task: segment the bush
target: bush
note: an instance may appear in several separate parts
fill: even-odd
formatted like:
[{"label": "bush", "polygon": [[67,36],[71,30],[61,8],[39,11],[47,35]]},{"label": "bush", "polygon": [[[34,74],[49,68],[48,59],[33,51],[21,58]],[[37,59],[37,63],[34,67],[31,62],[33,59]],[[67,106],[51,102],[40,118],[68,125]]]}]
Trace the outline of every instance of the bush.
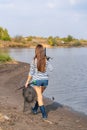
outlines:
[{"label": "bush", "polygon": [[27,39],[27,41],[32,41],[32,36],[29,36]]},{"label": "bush", "polygon": [[53,46],[57,45],[57,41],[56,38],[51,37],[53,36],[50,36],[47,41],[48,41],[48,45],[49,43],[52,47]]},{"label": "bush", "polygon": [[74,40],[74,38],[70,35],[69,35],[66,37],[61,39],[65,42],[63,43],[68,43]]},{"label": "bush", "polygon": [[18,35],[16,37],[15,35],[14,41],[17,42],[22,42],[23,41],[23,37]]},{"label": "bush", "polygon": [[71,45],[76,47],[78,46],[82,46],[81,45],[80,41],[77,41],[75,42]]},{"label": "bush", "polygon": [[0,62],[12,61],[12,59],[8,54],[4,53],[0,53]]}]

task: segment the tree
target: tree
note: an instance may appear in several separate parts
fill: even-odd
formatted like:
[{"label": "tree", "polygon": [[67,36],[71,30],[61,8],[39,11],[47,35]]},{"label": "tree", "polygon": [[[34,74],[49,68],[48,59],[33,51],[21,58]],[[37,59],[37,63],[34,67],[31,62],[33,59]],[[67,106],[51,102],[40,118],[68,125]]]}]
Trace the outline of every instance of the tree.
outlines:
[{"label": "tree", "polygon": [[0,39],[2,39],[3,29],[4,28],[0,27]]},{"label": "tree", "polygon": [[10,41],[11,39],[9,34],[8,33],[7,29],[2,29],[4,28],[0,27],[0,38],[1,40]]},{"label": "tree", "polygon": [[67,41],[69,42],[73,40],[73,37],[70,35],[67,36]]},{"label": "tree", "polygon": [[48,36],[48,45],[49,43],[52,47],[53,46],[57,45],[57,41],[55,37],[54,39],[51,35],[49,38]]}]

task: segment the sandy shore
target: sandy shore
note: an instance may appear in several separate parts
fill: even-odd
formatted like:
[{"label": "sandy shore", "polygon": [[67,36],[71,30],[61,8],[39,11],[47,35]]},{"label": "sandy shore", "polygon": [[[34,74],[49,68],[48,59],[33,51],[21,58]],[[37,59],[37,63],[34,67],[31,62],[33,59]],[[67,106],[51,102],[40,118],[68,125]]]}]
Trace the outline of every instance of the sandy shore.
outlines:
[{"label": "sandy shore", "polygon": [[17,91],[17,88],[21,87],[25,82],[29,69],[29,64],[19,62],[17,63],[12,63],[0,65],[0,130],[87,130],[87,116],[75,112],[70,110],[68,107],[64,107],[64,106],[51,100],[47,98],[44,98],[45,106],[46,106],[46,110],[48,114],[48,120],[46,121],[42,120],[40,111],[37,115],[35,115],[27,113],[23,113],[23,103],[22,90]]}]

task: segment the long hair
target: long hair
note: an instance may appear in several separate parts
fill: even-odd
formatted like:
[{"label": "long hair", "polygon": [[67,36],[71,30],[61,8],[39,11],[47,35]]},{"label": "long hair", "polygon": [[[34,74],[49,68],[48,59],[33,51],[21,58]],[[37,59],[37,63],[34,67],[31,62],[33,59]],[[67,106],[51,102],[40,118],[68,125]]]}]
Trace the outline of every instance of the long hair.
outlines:
[{"label": "long hair", "polygon": [[37,67],[38,71],[43,72],[45,72],[46,68],[46,58],[44,49],[42,45],[40,44],[39,43],[36,47],[35,51],[35,55],[34,60],[37,59]]}]

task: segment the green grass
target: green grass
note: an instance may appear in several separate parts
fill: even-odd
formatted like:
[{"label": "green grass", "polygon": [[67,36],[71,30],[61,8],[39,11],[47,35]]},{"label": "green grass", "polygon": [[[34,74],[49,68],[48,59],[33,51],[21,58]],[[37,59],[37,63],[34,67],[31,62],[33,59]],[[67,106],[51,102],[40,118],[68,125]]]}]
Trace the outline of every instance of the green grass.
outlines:
[{"label": "green grass", "polygon": [[12,61],[12,58],[6,53],[0,53],[0,62],[7,62]]}]

